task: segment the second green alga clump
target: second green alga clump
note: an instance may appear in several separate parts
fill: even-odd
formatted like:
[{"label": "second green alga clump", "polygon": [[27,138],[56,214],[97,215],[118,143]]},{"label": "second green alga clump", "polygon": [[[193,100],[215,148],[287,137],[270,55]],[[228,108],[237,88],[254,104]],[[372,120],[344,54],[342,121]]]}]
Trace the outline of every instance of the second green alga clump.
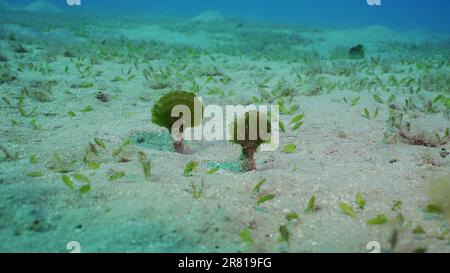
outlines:
[{"label": "second green alga clump", "polygon": [[[241,146],[242,148],[242,153],[240,157],[240,167],[242,172],[246,172],[256,170],[256,162],[254,158],[254,155],[260,145],[269,141],[271,133],[271,121],[265,113],[254,111],[250,111],[239,117],[238,116],[230,126],[234,125],[234,128],[230,128],[233,134],[232,142]],[[244,128],[243,132],[238,130],[239,127]],[[260,128],[264,123],[266,128]]]}]

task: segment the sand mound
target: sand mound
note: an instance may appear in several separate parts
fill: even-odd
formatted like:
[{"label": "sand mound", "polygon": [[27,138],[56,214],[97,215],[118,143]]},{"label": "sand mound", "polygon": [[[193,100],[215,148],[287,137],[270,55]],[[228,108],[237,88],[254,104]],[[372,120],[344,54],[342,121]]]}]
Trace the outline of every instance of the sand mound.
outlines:
[{"label": "sand mound", "polygon": [[220,22],[225,20],[225,18],[220,12],[216,11],[207,11],[198,15],[191,19],[193,21],[199,23],[213,23]]},{"label": "sand mound", "polygon": [[365,35],[374,36],[393,36],[397,35],[397,33],[391,29],[388,28],[383,26],[377,25],[373,25],[375,26],[370,26],[362,30],[367,34]]},{"label": "sand mound", "polygon": [[61,9],[60,9],[51,3],[47,1],[41,0],[37,1],[36,1],[25,7],[24,8],[25,11],[34,12],[52,13],[56,13],[61,12]]}]

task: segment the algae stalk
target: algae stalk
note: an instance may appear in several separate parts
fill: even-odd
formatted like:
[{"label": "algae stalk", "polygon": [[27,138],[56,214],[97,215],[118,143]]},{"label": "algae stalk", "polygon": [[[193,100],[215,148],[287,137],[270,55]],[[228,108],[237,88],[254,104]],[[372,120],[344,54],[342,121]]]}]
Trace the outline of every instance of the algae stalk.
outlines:
[{"label": "algae stalk", "polygon": [[241,170],[242,172],[246,172],[254,170],[256,170],[256,162],[254,156],[255,152],[256,154],[257,147],[254,147],[254,145],[243,145],[242,147],[242,151],[239,159]]}]

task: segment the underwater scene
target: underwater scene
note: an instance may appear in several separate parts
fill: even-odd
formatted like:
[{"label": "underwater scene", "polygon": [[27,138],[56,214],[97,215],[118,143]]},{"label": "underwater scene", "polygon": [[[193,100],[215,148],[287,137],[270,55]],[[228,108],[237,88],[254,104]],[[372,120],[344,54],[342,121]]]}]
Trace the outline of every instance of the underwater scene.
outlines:
[{"label": "underwater scene", "polygon": [[450,252],[450,16],[450,1],[444,0],[259,0],[124,1],[118,0],[0,0],[0,252],[165,253],[385,253]]}]

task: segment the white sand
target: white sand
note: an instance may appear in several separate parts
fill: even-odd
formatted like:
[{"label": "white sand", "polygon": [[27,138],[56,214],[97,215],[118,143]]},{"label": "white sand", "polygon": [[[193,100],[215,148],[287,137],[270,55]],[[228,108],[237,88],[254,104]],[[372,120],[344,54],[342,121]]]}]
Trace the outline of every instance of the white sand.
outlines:
[{"label": "white sand", "polygon": [[[442,240],[437,239],[446,225],[445,220],[425,213],[424,208],[428,203],[426,192],[428,180],[437,174],[450,174],[450,158],[439,157],[440,148],[429,148],[404,144],[383,144],[382,139],[389,112],[388,106],[376,103],[372,98],[373,91],[358,92],[337,89],[319,96],[295,96],[293,100],[305,115],[304,125],[296,133],[289,130],[281,136],[281,144],[294,143],[299,148],[291,155],[280,151],[256,154],[258,171],[242,174],[221,170],[214,174],[207,174],[206,162],[234,162],[239,156],[240,148],[225,141],[194,143],[188,144],[192,154],[184,155],[147,149],[133,144],[126,153],[131,162],[120,163],[108,158],[97,171],[88,170],[83,163],[84,152],[95,137],[102,138],[109,147],[116,147],[134,132],[164,132],[150,121],[150,110],[153,102],[166,91],[151,90],[140,70],[132,81],[110,82],[113,78],[132,67],[132,63],[122,64],[103,61],[93,69],[103,71],[103,75],[93,79],[80,80],[94,83],[94,88],[74,89],[69,85],[81,82],[68,58],[60,57],[49,66],[56,71],[50,76],[28,71],[18,73],[18,80],[0,86],[1,95],[16,99],[21,89],[35,80],[55,80],[59,82],[53,89],[55,100],[46,104],[26,99],[27,110],[33,105],[39,106],[37,121],[42,126],[42,130],[33,130],[29,118],[22,118],[16,109],[10,109],[1,101],[0,143],[9,149],[21,152],[18,161],[1,161],[0,166],[0,252],[66,252],[67,241],[79,241],[83,252],[234,252],[238,251],[275,252],[367,252],[366,246],[369,241],[379,241],[384,249],[390,249],[388,242],[393,225],[369,226],[366,221],[382,213],[390,218],[396,215],[391,209],[396,199],[403,202],[402,212],[408,224],[402,234],[397,251],[411,251],[424,246],[431,252],[450,252],[449,237]],[[300,60],[293,62],[258,60],[215,53],[216,62],[205,55],[189,64],[201,88],[205,103],[235,104],[246,103],[258,93],[254,82],[270,75],[269,92],[281,78],[296,82],[290,71],[298,71],[304,78],[308,67]],[[365,30],[333,31],[301,34],[317,42],[300,47],[326,55],[337,46],[351,46],[360,41],[367,45],[369,57],[390,54],[378,50],[383,40],[416,41],[424,38],[422,34],[412,33],[399,34],[389,30],[383,30],[384,35],[375,36],[381,29],[370,28]],[[131,39],[157,39],[165,42],[207,47],[228,41],[228,34],[198,32],[193,35],[172,31],[151,24],[121,32]],[[55,151],[65,158],[77,160],[74,172],[86,174],[92,182],[92,191],[84,195],[69,190],[61,181],[61,175],[46,169]],[[14,68],[23,62],[39,62],[42,50],[33,44],[25,46],[33,49],[33,53],[20,55],[9,51],[8,43],[1,41],[1,52],[7,54]],[[196,72],[195,68],[215,67],[233,79],[228,85],[208,83]],[[416,123],[423,124],[425,130],[443,130],[450,122],[441,114],[421,114]],[[341,202],[346,202],[356,208],[354,197],[359,191],[368,202],[364,210],[355,209],[359,218],[354,219],[342,213],[338,207]],[[263,178],[267,179],[261,190],[277,195],[274,199],[255,209],[257,199],[252,192],[254,186]],[[288,224],[291,236],[288,244],[279,242],[279,226],[287,223],[285,217],[288,212],[297,212],[301,219]],[[136,151],[145,151],[153,163],[151,181],[145,181]],[[222,86],[226,92],[234,91],[236,95],[223,99],[208,94],[206,86]],[[189,191],[191,182],[199,183],[203,179],[206,187],[200,199],[195,200]],[[202,164],[192,177],[183,177],[183,168],[192,159]],[[247,247],[238,235],[246,226],[250,226],[254,244]],[[380,112],[377,118],[369,121],[360,115],[365,107],[373,111],[377,106]],[[309,199],[314,194],[319,210],[309,214],[303,212]],[[94,96],[99,91],[118,96],[107,103],[100,102]],[[107,181],[112,170],[125,171],[125,177],[116,182]],[[342,98],[353,98],[361,95],[361,101],[355,106],[346,105]],[[423,163],[423,158],[428,152],[440,166]],[[426,231],[425,235],[413,235],[411,230],[419,225]],[[27,173],[40,170],[45,176],[31,179]],[[154,60],[153,65],[171,65],[169,60]],[[78,111],[91,104],[95,110],[86,114]],[[30,164],[30,155],[38,155],[38,164]],[[296,86],[299,92],[309,91],[310,86]],[[282,120],[287,126],[293,116],[282,116]],[[179,82],[180,87],[189,90],[191,83]],[[67,116],[68,111],[78,112],[76,118]],[[397,93],[397,101],[403,102],[404,94]],[[141,96],[151,98],[150,103],[139,100]],[[68,64],[71,71],[66,75],[63,70]],[[12,127],[11,120],[18,120],[20,124]],[[385,100],[390,94],[379,92]],[[45,118],[44,113],[55,113]],[[148,65],[140,64],[141,70]],[[399,161],[391,164],[392,158]]]}]

